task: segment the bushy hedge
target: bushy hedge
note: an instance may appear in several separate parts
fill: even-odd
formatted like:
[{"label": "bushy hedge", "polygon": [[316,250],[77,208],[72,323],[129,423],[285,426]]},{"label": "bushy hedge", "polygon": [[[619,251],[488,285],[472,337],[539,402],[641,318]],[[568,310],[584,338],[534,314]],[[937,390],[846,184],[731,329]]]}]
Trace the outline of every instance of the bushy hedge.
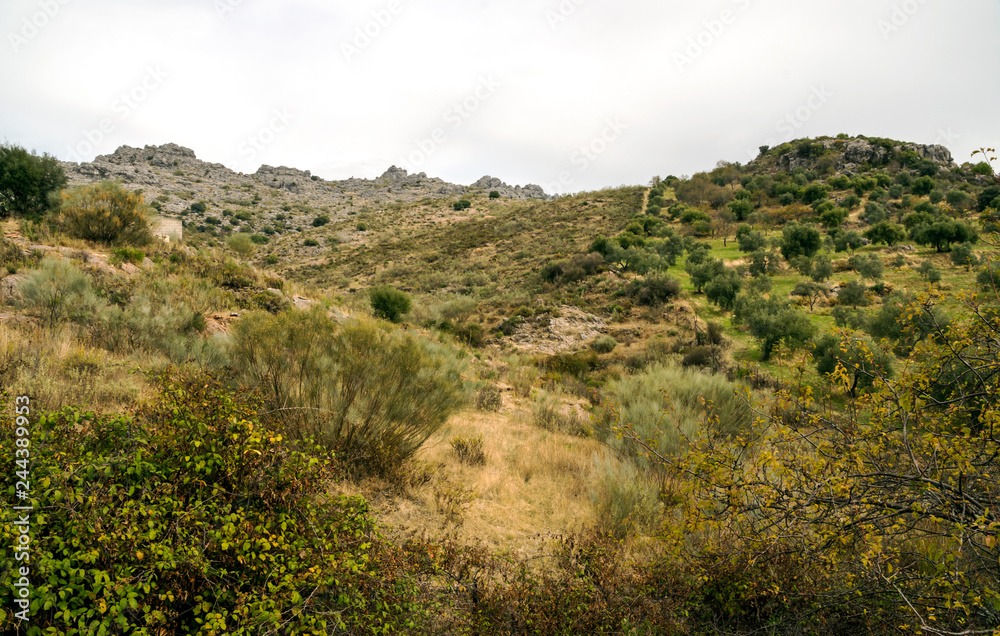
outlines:
[{"label": "bushy hedge", "polygon": [[[363,499],[325,496],[334,461],[329,452],[309,441],[291,442],[281,429],[258,418],[260,404],[244,393],[233,393],[211,378],[170,375],[160,378],[162,397],[133,415],[101,417],[71,409],[44,415],[29,414],[32,432],[31,503],[31,623],[27,633],[94,634],[221,634],[398,632],[415,617],[406,584],[393,578],[392,566],[380,562],[372,524]],[[5,491],[13,492],[15,484],[13,406],[4,403],[0,447]],[[14,557],[6,550],[0,585],[0,625],[5,633],[13,633]],[[8,547],[16,542],[17,526],[4,523],[1,537]]]}]

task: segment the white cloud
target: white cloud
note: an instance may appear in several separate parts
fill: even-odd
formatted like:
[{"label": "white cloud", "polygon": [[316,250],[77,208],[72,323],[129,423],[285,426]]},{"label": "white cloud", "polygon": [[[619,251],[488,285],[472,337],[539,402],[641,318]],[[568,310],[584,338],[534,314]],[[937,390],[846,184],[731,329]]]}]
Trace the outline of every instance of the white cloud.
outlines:
[{"label": "white cloud", "polygon": [[[995,107],[1000,97],[1000,50],[995,45],[1000,7],[984,0],[945,4],[939,0],[880,0],[806,3],[787,0],[726,0],[661,3],[596,0],[475,1],[379,0],[336,5],[320,0],[186,0],[165,4],[132,0],[8,0],[0,13],[0,82],[5,88],[0,107],[0,137],[65,158],[101,135],[86,160],[125,144],[142,146],[173,141],[193,148],[200,157],[254,170],[261,162],[307,168],[326,177],[373,176],[408,157],[438,128],[447,133],[417,168],[433,176],[466,183],[487,172],[510,182],[547,184],[569,171],[573,190],[644,182],[654,174],[687,174],[713,166],[717,160],[747,161],[760,144],[805,135],[859,133],[948,145],[961,163],[975,147],[1000,143]],[[584,168],[574,158],[617,116],[629,126]],[[454,105],[472,97],[482,76],[501,84],[454,128]],[[295,116],[248,160],[246,140],[267,131],[276,108]],[[167,76],[123,114],[120,98],[142,87],[152,67]],[[811,93],[819,87],[833,95],[818,108],[807,107]]]}]

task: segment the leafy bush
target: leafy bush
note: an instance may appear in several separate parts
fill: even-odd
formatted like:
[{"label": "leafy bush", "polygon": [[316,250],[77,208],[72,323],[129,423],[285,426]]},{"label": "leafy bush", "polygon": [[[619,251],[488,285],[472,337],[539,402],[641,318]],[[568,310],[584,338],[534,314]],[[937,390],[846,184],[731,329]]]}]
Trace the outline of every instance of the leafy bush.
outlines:
[{"label": "leafy bush", "polygon": [[665,274],[657,273],[635,280],[626,288],[626,292],[642,305],[657,306],[679,295],[680,291],[680,283],[675,279]]},{"label": "leafy bush", "polygon": [[851,280],[839,290],[837,298],[839,303],[853,307],[862,306],[866,306],[868,303],[866,296],[866,286],[857,280]]},{"label": "leafy bush", "polygon": [[64,171],[56,158],[45,154],[39,157],[16,145],[0,144],[0,216],[40,217],[48,207],[49,194],[65,187],[67,180]]},{"label": "leafy bush", "polygon": [[306,312],[284,312],[277,315],[249,314],[236,323],[233,333],[233,360],[243,382],[263,390],[277,417],[283,417],[304,436],[311,436],[335,451],[346,464],[361,473],[396,474],[404,460],[409,459],[466,398],[460,366],[448,349],[398,330],[388,330],[374,322],[356,321],[338,327],[320,308]]},{"label": "leafy bush", "polygon": [[145,204],[142,195],[126,191],[118,183],[106,181],[95,185],[78,187],[68,191],[63,191],[58,209],[58,222],[66,233],[73,237],[116,245],[146,245],[152,241],[152,234],[149,225],[149,209]]},{"label": "leafy bush", "polygon": [[876,380],[893,377],[892,356],[881,350],[871,339],[864,335],[826,334],[815,341],[812,355],[819,373],[826,376],[840,370],[848,375],[848,392],[854,396],[858,390],[870,390]]},{"label": "leafy bush", "polygon": [[372,287],[369,292],[369,298],[375,317],[398,323],[402,316],[410,311],[413,304],[409,295],[388,285]]},{"label": "leafy bush", "polygon": [[496,199],[500,199],[501,197],[499,191],[494,190],[489,193],[489,197],[491,200]]},{"label": "leafy bush", "polygon": [[[317,633],[326,631],[331,616],[344,631],[379,630],[398,632],[421,611],[414,604],[414,589],[390,573],[396,568],[379,555],[384,553],[363,499],[326,496],[333,473],[333,456],[311,443],[292,444],[282,429],[256,416],[258,405],[250,395],[232,393],[212,378],[165,376],[159,379],[163,395],[133,416],[99,416],[70,409],[51,414],[33,413],[37,438],[32,440],[32,493],[45,507],[45,514],[33,518],[41,531],[31,537],[32,600],[31,627],[39,633],[99,634],[206,633],[255,634],[268,632]],[[15,633],[13,555],[9,556],[2,576],[3,632]],[[14,424],[4,415],[0,444],[5,450],[3,488],[14,490]],[[16,543],[16,526],[6,524],[1,533],[7,545]]]},{"label": "leafy bush", "polygon": [[761,340],[761,360],[768,361],[774,348],[780,341],[791,347],[801,346],[811,338],[815,328],[806,315],[784,302],[774,298],[767,298],[754,294],[740,294],[734,303],[733,324],[739,326],[745,326],[753,337]]},{"label": "leafy bush", "polygon": [[458,201],[453,204],[453,209],[456,211],[460,211],[471,207],[471,201],[464,199]]},{"label": "leafy bush", "polygon": [[313,227],[319,227],[330,223],[330,219],[329,215],[323,214],[319,215],[313,219],[312,224]]},{"label": "leafy bush", "polygon": [[617,347],[618,343],[611,335],[605,335],[597,338],[591,345],[591,346],[597,353],[602,354],[610,353]]},{"label": "leafy bush", "polygon": [[933,284],[941,281],[942,275],[940,271],[935,267],[931,261],[925,260],[920,265],[917,270],[920,275],[928,282]]},{"label": "leafy bush", "polygon": [[972,244],[966,242],[953,247],[951,251],[950,257],[954,265],[961,267],[966,267],[971,270],[972,266],[979,264],[979,259],[974,252]]},{"label": "leafy bush", "polygon": [[303,245],[307,247],[314,247],[319,246],[319,242],[315,239],[311,238],[303,240]]}]

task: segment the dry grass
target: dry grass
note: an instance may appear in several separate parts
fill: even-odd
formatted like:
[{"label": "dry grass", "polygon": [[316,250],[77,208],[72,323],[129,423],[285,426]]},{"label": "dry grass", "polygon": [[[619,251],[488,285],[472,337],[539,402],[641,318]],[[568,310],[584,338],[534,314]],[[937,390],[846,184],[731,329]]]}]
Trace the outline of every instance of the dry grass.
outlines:
[{"label": "dry grass", "polygon": [[155,392],[145,376],[136,370],[140,366],[148,369],[151,360],[116,356],[103,350],[88,347],[77,338],[72,327],[65,325],[54,332],[41,329],[31,325],[0,324],[0,374],[3,385],[17,395],[29,395],[37,409],[54,410],[70,405],[100,413],[120,413],[130,411],[136,404],[152,397]]},{"label": "dry grass", "polygon": [[[347,486],[348,491],[359,492],[370,498],[377,514],[385,525],[403,534],[453,532],[460,540],[475,542],[524,557],[544,548],[548,537],[595,524],[593,508],[589,495],[595,472],[594,456],[603,452],[603,446],[596,441],[542,430],[532,425],[530,409],[523,401],[512,402],[508,394],[507,403],[499,413],[486,413],[469,410],[456,415],[418,452],[418,459],[436,468],[431,482],[411,489],[403,496],[379,495],[380,485],[372,483]],[[481,435],[487,463],[479,467],[462,464],[448,441],[457,436],[471,438]],[[464,498],[459,516],[441,502],[442,495]]]}]

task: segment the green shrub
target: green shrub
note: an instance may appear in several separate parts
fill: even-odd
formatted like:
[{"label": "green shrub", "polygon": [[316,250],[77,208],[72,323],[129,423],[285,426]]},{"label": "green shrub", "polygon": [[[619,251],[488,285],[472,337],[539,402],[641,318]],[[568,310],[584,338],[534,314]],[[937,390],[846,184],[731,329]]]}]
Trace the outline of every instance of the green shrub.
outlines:
[{"label": "green shrub", "polygon": [[255,244],[248,233],[236,233],[226,238],[226,242],[227,246],[242,258],[247,258],[253,254]]},{"label": "green shrub", "polygon": [[620,422],[632,425],[642,438],[655,440],[654,449],[664,455],[678,454],[683,448],[685,438],[690,437],[707,422],[711,421],[714,432],[726,435],[735,434],[750,425],[752,416],[749,406],[735,393],[735,386],[722,376],[657,363],[640,373],[607,382],[604,393],[608,401],[599,421],[597,433],[599,439],[622,451],[633,451],[638,449],[626,449],[626,443],[618,438],[612,428],[616,423],[616,414],[620,414]]},{"label": "green shrub", "polygon": [[338,327],[320,307],[308,312],[285,312],[275,315],[251,313],[236,323],[233,332],[233,360],[241,381],[264,391],[275,417],[283,417],[303,436],[313,436],[335,452],[346,465],[358,473],[397,474],[401,467],[466,399],[461,367],[450,349],[371,321],[353,321]]},{"label": "green shrub", "polygon": [[453,204],[453,209],[456,211],[460,211],[471,207],[471,201],[464,199],[458,201]]},{"label": "green shrub", "polygon": [[398,323],[402,316],[409,312],[412,306],[412,302],[409,295],[388,285],[384,285],[370,288],[369,298],[375,317]]},{"label": "green shrub", "polygon": [[21,297],[18,302],[28,313],[42,320],[49,328],[53,328],[63,320],[83,320],[92,318],[104,304],[95,295],[91,287],[90,278],[69,261],[65,259],[46,258],[40,267],[18,283],[18,287]]},{"label": "green shrub", "polygon": [[314,247],[319,246],[319,242],[315,239],[310,238],[303,241],[303,245],[307,247]]},{"label": "green shrub", "polygon": [[367,231],[368,227],[366,223],[364,222],[360,222],[356,224],[356,230],[362,232]]},{"label": "green shrub", "polygon": [[635,298],[640,305],[657,306],[680,295],[680,283],[675,279],[665,274],[654,273],[633,282],[625,288],[624,292]]},{"label": "green shrub", "polygon": [[611,335],[604,335],[596,339],[590,346],[598,353],[603,354],[611,353],[618,345],[617,341]]},{"label": "green shrub", "polygon": [[73,237],[116,245],[146,245],[152,241],[152,234],[149,225],[149,208],[145,205],[142,195],[126,191],[118,183],[106,181],[95,185],[79,187],[63,192],[58,210],[58,222],[65,232]]},{"label": "green shrub", "polygon": [[250,236],[250,240],[255,244],[261,245],[269,243],[269,237],[265,235],[259,234],[254,234]]},{"label": "green shrub", "polygon": [[500,199],[501,197],[499,191],[494,190],[489,193],[489,198],[492,199]]},{"label": "green shrub", "polygon": [[485,465],[487,459],[483,444],[483,439],[481,435],[467,438],[459,436],[450,439],[450,444],[455,452],[460,462],[472,466]]},{"label": "green shrub", "polygon": [[66,185],[67,181],[64,171],[56,158],[45,154],[39,157],[19,146],[0,143],[0,217],[17,216],[40,217],[48,207],[48,198],[50,193],[58,191]]},{"label": "green shrub", "polygon": [[917,270],[920,275],[929,283],[935,283],[940,282],[942,275],[940,271],[935,267],[931,261],[925,260],[920,265]]},{"label": "green shrub", "polygon": [[265,263],[269,265],[274,265],[280,262],[280,258],[274,254],[269,254],[265,259]]},{"label": "green shrub", "polygon": [[324,215],[319,215],[313,219],[312,224],[313,227],[319,227],[327,224],[331,221],[329,215],[323,214]]},{"label": "green shrub", "polygon": [[141,265],[146,257],[145,252],[136,248],[125,247],[114,249],[109,260],[112,264],[119,265],[126,262],[136,265]]},{"label": "green shrub", "polygon": [[[138,408],[136,415],[100,416],[68,409],[55,413],[32,412],[32,495],[45,503],[45,513],[32,518],[41,531],[31,537],[32,600],[31,627],[39,633],[221,633],[240,634],[325,632],[330,615],[350,634],[372,629],[397,634],[419,614],[413,587],[384,570],[383,551],[363,499],[326,496],[334,468],[332,455],[311,443],[294,443],[278,425],[257,418],[258,404],[250,394],[234,394],[210,377],[160,377],[161,395],[151,405]],[[13,614],[15,590],[11,556],[2,578],[0,629],[9,634],[18,630]],[[0,446],[14,447],[14,423],[4,414]],[[13,491],[16,479],[12,451],[5,467],[3,488]],[[16,543],[16,526],[5,524],[1,534],[6,545]],[[13,406],[4,404],[3,413],[13,413]]]}]

